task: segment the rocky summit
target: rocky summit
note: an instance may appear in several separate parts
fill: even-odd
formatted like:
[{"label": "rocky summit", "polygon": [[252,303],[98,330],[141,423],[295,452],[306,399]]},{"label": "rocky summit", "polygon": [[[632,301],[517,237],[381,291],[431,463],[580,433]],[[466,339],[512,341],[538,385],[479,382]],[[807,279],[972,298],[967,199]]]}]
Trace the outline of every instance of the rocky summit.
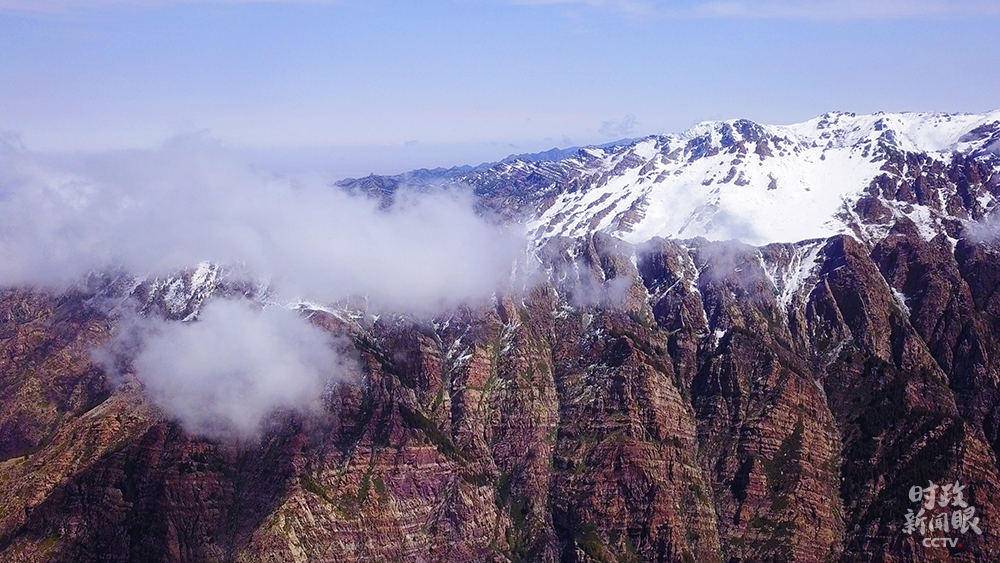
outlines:
[{"label": "rocky summit", "polygon": [[66,292],[19,286],[0,290],[0,560],[15,562],[68,561],[694,562],[699,563],[997,561],[1000,549],[1000,247],[994,213],[1000,197],[1000,112],[984,115],[832,113],[796,126],[766,126],[742,120],[702,124],[683,134],[518,157],[489,165],[342,181],[338,188],[391,203],[399,188],[441,185],[472,192],[484,217],[528,231],[530,279],[499,288],[493,299],[426,317],[369,310],[363,299],[295,306],[313,324],[336,336],[351,359],[351,377],[328,388],[319,413],[274,412],[256,438],[209,439],[190,432],[155,404],[125,358],[116,374],[93,353],[112,340],[125,302],[142,315],[194,322],[203,303],[218,295],[267,302],[266,290],[207,263],[165,279],[97,272]]}]

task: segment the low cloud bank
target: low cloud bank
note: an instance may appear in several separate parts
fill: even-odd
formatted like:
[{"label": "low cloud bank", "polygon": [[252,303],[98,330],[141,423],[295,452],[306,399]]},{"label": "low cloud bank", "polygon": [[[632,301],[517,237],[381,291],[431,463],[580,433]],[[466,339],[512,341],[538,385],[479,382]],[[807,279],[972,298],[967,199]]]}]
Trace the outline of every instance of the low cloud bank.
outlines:
[{"label": "low cloud bank", "polygon": [[[215,142],[201,138],[180,139],[154,151],[123,151],[91,155],[40,155],[24,149],[12,135],[0,137],[0,285],[33,285],[58,290],[67,288],[89,272],[117,268],[139,275],[165,275],[204,262],[242,265],[255,276],[269,280],[279,300],[299,297],[324,303],[363,293],[377,306],[425,314],[488,297],[507,278],[524,242],[520,234],[500,230],[477,217],[469,200],[458,193],[401,194],[391,209],[379,211],[377,201],[347,195],[325,184],[277,178],[251,166]],[[132,340],[133,365],[155,401],[193,431],[210,436],[251,433],[275,409],[311,410],[329,382],[343,377],[345,361],[334,351],[326,334],[291,311],[280,308],[254,309],[251,304],[219,300],[206,303],[197,322],[145,321],[124,327],[118,340]]]},{"label": "low cloud bank", "polygon": [[523,239],[489,225],[474,213],[471,202],[456,192],[402,196],[391,210],[379,211],[376,201],[349,195],[323,184],[303,184],[291,179],[275,179],[237,159],[235,154],[211,142],[198,138],[178,140],[158,151],[125,151],[82,157],[42,158],[7,142],[0,156],[0,285],[66,286],[90,271],[119,267],[136,274],[165,274],[203,262],[245,264],[255,275],[272,279],[285,294],[327,302],[362,293],[400,309],[432,309],[488,296],[508,274]]},{"label": "low cloud bank", "polygon": [[218,300],[208,303],[202,310],[199,321],[191,323],[163,322],[153,329],[135,360],[135,367],[154,401],[180,420],[189,431],[216,438],[253,436],[262,422],[271,412],[279,409],[311,412],[321,410],[320,400],[327,386],[341,378],[345,370],[344,359],[333,350],[331,336],[288,309],[273,307],[259,310],[247,302]]}]

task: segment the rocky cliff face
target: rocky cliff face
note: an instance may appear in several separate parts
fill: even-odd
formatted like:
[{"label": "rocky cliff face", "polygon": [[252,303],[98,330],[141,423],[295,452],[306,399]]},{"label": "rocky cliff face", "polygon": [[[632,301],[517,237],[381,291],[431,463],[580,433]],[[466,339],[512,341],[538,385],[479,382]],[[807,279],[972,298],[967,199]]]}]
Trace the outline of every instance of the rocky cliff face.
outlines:
[{"label": "rocky cliff face", "polygon": [[[307,311],[313,323],[351,339],[360,362],[356,380],[329,390],[325,417],[277,416],[257,443],[217,443],[191,436],[148,404],[135,380],[111,385],[89,357],[92,346],[107,339],[112,320],[93,304],[104,287],[58,296],[11,290],[3,293],[3,443],[0,549],[6,560],[235,561],[458,560],[589,561],[983,561],[1000,550],[997,447],[996,287],[1000,280],[1000,252],[994,244],[961,238],[953,254],[943,236],[927,242],[903,221],[874,249],[846,237],[759,248],[730,243],[655,239],[639,249],[606,235],[550,240],[539,252],[547,268],[546,282],[431,321]],[[982,536],[965,534],[960,548],[928,547],[902,531],[910,487],[930,481],[964,483],[981,519]]]},{"label": "rocky cliff face", "polygon": [[[657,237],[633,244],[595,229],[573,238],[550,234],[537,240],[538,274],[533,282],[498,292],[494,299],[430,318],[372,313],[354,302],[327,308],[299,306],[311,323],[345,339],[355,361],[351,378],[326,390],[322,414],[275,413],[256,440],[213,441],[191,435],[148,401],[141,383],[129,374],[114,378],[94,359],[93,350],[111,339],[123,298],[142,313],[190,320],[204,300],[220,295],[266,300],[266,292],[206,266],[165,281],[99,275],[67,294],[24,288],[0,292],[0,559],[7,561],[662,561],[667,562],[992,561],[1000,551],[1000,262],[1000,247],[989,229],[991,198],[1000,196],[1000,181],[992,154],[974,148],[943,161],[882,140],[878,172],[844,208],[846,233],[794,243],[748,244]],[[959,538],[960,545],[923,545],[924,535],[904,531],[912,486],[960,482],[982,533],[935,534]],[[709,155],[774,136],[743,123],[731,126],[729,147],[715,146],[711,136],[684,149]],[[514,178],[494,171],[494,189],[536,203]],[[987,127],[965,140],[985,150],[996,131]],[[540,162],[539,167],[565,174],[565,163]]]}]

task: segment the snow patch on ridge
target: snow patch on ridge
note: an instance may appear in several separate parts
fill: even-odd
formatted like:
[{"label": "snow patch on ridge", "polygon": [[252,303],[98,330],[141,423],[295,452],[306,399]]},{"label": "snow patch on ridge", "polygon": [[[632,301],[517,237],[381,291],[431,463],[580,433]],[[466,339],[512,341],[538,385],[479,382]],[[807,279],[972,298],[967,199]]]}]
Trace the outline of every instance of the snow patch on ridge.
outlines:
[{"label": "snow patch on ridge", "polygon": [[777,260],[769,262],[761,257],[765,272],[775,289],[779,305],[783,308],[787,308],[809,279],[821,265],[820,255],[825,244],[826,240],[816,240],[798,244],[791,247],[792,253],[786,265]]}]

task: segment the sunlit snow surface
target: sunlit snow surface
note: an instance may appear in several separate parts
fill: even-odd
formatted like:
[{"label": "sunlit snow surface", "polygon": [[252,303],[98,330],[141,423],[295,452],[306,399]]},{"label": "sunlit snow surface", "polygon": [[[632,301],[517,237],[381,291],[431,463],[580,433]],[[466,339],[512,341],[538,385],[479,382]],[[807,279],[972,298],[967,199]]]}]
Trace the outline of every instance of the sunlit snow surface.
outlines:
[{"label": "sunlit snow surface", "polygon": [[[857,115],[845,113],[829,114],[803,123],[787,126],[763,126],[744,121],[702,123],[683,134],[645,138],[624,149],[586,149],[573,159],[584,175],[592,179],[588,189],[564,193],[527,227],[537,241],[554,235],[579,236],[594,230],[608,232],[636,244],[656,236],[686,239],[701,236],[714,240],[738,239],[757,246],[773,242],[793,242],[851,231],[852,206],[882,169],[885,159],[878,149],[880,143],[904,151],[920,151],[947,162],[953,152],[981,148],[976,141],[964,142],[963,137],[978,127],[1000,121],[1000,110],[984,115],[960,115],[917,113]],[[931,235],[927,209],[917,209],[907,213]],[[624,219],[630,216],[636,221],[630,225]],[[767,139],[758,149],[758,138]]]}]

